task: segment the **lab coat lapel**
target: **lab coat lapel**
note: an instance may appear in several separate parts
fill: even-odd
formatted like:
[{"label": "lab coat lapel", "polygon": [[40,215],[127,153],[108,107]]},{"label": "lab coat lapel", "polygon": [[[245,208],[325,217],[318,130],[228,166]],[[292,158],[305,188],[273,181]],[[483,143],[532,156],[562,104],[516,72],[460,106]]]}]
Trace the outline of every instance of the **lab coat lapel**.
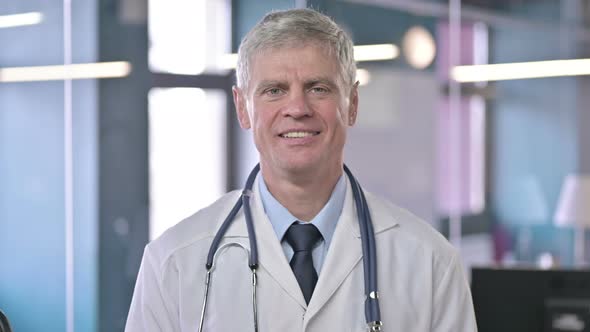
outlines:
[{"label": "lab coat lapel", "polygon": [[351,272],[361,259],[362,255],[361,240],[356,235],[355,227],[354,223],[357,223],[356,211],[349,184],[348,186],[343,209],[335,231],[317,283],[307,311],[305,320],[308,321],[316,314],[317,314]]},{"label": "lab coat lapel", "polygon": [[[333,238],[321,271],[318,282],[315,289],[307,310],[304,325],[317,314],[351,273],[356,266],[361,263],[362,253],[362,243],[360,235],[360,229],[357,216],[357,210],[355,205],[349,180],[347,178],[347,191],[341,216],[337,226],[334,232]],[[372,206],[372,194],[365,192],[367,198],[367,202],[373,223],[374,233],[376,235],[394,228],[398,225],[397,221],[386,211],[384,206],[377,204]],[[364,289],[364,284],[358,286]]]},{"label": "lab coat lapel", "polygon": [[280,286],[291,297],[300,305],[304,308],[307,306],[302,293],[277,236],[264,210],[260,197],[257,182],[254,185],[254,193],[251,204],[255,230],[258,242],[258,247],[259,263]]}]

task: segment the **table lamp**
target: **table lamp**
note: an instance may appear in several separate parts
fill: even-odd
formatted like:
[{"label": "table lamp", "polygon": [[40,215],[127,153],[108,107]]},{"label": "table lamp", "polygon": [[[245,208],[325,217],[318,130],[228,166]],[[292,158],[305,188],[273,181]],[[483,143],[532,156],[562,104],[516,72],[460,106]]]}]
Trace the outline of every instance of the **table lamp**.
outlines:
[{"label": "table lamp", "polygon": [[565,179],[560,196],[558,207],[555,214],[555,224],[558,226],[572,226],[575,228],[574,249],[574,261],[577,266],[584,265],[585,261],[585,229],[590,227],[590,174],[570,174]]}]

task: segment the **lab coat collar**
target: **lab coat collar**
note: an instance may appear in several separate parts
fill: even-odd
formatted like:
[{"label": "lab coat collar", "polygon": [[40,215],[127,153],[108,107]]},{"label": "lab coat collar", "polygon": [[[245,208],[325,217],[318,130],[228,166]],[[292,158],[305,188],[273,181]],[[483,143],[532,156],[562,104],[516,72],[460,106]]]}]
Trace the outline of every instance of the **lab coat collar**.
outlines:
[{"label": "lab coat collar", "polygon": [[[390,217],[391,213],[386,213],[386,207],[381,204],[372,204],[371,198],[371,194],[363,190],[366,196],[373,225],[374,233],[377,234],[394,227],[399,223],[392,217]],[[344,204],[343,212],[339,223],[344,223],[356,238],[360,239],[361,237],[360,228],[357,216],[357,208],[354,202],[350,181],[347,176],[347,191]],[[345,211],[347,214],[347,218],[343,218]],[[381,216],[378,218],[375,216]]]},{"label": "lab coat collar", "polygon": [[[335,230],[333,239],[324,262],[314,293],[308,306],[306,304],[301,291],[274,230],[264,211],[258,187],[259,176],[253,186],[253,194],[251,198],[251,207],[254,226],[258,244],[259,263],[282,288],[299,304],[305,309],[307,306],[306,321],[315,315],[329,299],[361,259],[362,255],[360,232],[357,215],[349,179],[347,178],[347,187],[343,210]],[[371,195],[366,193],[373,222],[374,233],[378,234],[396,226],[397,222],[382,204],[372,204]],[[242,208],[224,237],[228,238],[237,237],[249,237]],[[232,202],[236,201],[242,192],[238,190]],[[226,215],[222,215],[220,223],[218,228]]]}]

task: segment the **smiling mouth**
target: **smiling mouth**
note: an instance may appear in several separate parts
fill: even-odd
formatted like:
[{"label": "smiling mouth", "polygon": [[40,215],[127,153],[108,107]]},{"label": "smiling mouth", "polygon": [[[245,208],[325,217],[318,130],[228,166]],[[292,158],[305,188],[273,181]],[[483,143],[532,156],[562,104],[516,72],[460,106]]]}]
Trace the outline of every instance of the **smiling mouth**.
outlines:
[{"label": "smiling mouth", "polygon": [[296,131],[292,131],[294,132],[289,132],[281,134],[278,136],[285,138],[303,138],[317,135],[321,132]]}]

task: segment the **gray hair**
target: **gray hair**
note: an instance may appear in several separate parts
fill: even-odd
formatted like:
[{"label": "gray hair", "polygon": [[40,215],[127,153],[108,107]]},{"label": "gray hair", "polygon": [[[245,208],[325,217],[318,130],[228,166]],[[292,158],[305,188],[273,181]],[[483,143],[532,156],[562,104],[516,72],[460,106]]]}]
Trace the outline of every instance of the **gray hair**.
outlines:
[{"label": "gray hair", "polygon": [[341,76],[345,83],[350,87],[354,84],[356,77],[356,65],[354,61],[352,40],[334,21],[325,15],[311,9],[293,9],[282,11],[276,11],[268,14],[250,30],[241,42],[238,52],[238,62],[236,70],[238,88],[247,88],[249,79],[252,59],[255,54],[264,50],[292,46],[302,43],[313,42],[326,47],[329,54],[334,54],[338,60]]}]

